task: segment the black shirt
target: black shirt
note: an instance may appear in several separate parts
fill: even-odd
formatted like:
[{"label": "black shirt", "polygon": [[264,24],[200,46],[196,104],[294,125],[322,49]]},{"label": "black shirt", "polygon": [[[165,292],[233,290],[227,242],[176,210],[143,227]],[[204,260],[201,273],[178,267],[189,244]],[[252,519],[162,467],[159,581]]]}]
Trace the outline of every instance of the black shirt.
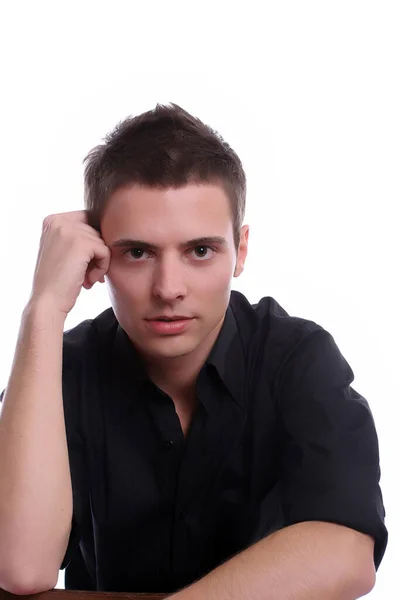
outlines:
[{"label": "black shirt", "polygon": [[64,332],[63,357],[63,396],[73,493],[73,522],[68,548],[61,567],[65,572],[65,589],[171,593],[195,581],[235,554],[280,528],[302,521],[326,521],[344,525],[375,537],[374,561],[377,569],[388,544],[381,493],[378,440],[368,401],[350,385],[355,375],[329,332],[313,321],[291,316],[270,296],[252,305],[241,292],[231,291],[230,301],[220,333],[197,378],[196,391],[199,400],[186,440],[172,399],[147,377],[142,361],[111,309]]}]

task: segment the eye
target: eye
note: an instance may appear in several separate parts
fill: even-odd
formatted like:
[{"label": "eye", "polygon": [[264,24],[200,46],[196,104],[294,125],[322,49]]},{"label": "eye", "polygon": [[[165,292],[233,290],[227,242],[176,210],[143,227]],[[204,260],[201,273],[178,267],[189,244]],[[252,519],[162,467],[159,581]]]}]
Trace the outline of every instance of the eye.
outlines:
[{"label": "eye", "polygon": [[[199,245],[201,246],[197,246],[192,250],[196,250],[200,249],[204,250],[209,249],[207,250],[212,250],[213,254],[217,251],[216,250],[210,246],[204,245]],[[200,257],[203,258],[204,258],[204,255]],[[207,256],[206,257],[207,259]]]},{"label": "eye", "polygon": [[[148,252],[143,248],[137,247],[131,247],[124,251],[123,255],[129,255],[129,259],[133,259],[133,262],[139,262],[143,255],[139,256],[138,257],[138,253],[144,253]],[[204,259],[209,259],[208,254],[204,255],[204,251],[208,250],[212,250],[212,255],[217,251],[216,248],[206,245],[200,245],[190,249],[190,251],[197,250],[201,249],[200,254],[202,255],[199,257],[204,263]],[[197,261],[200,262],[201,260]],[[135,253],[135,255],[132,254]]]},{"label": "eye", "polygon": [[[127,255],[128,253],[135,252],[145,252],[145,250],[141,248],[128,248],[127,250],[123,252],[123,255]],[[142,258],[140,257],[134,257],[130,255],[130,258]]]}]

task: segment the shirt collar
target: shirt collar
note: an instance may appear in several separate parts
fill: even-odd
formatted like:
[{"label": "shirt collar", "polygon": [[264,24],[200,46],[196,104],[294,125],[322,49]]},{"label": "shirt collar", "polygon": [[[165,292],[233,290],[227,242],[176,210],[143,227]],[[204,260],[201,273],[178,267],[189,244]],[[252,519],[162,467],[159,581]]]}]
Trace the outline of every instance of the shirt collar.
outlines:
[{"label": "shirt collar", "polygon": [[245,352],[237,321],[230,302],[227,309],[222,327],[206,362],[206,363],[214,366],[217,371],[220,378],[227,388],[233,398],[239,406],[243,406],[244,393],[243,388],[245,381]]},{"label": "shirt collar", "polygon": [[[235,402],[242,408],[244,401],[244,389],[246,374],[246,365],[244,344],[232,306],[232,293],[230,300],[220,332],[208,357],[205,364],[214,367],[220,379],[225,386]],[[125,368],[136,381],[140,385],[150,381],[141,357],[130,340],[128,335],[118,322],[110,307],[111,315],[115,320],[116,329],[113,347],[114,360]]]}]

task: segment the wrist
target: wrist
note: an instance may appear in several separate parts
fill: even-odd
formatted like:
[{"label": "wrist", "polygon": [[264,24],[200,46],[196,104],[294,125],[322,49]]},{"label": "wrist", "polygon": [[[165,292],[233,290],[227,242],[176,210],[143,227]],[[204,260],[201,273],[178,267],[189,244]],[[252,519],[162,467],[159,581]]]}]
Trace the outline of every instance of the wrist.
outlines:
[{"label": "wrist", "polygon": [[35,297],[31,296],[24,308],[23,315],[24,320],[28,320],[34,324],[41,327],[52,326],[58,326],[63,330],[64,325],[67,315],[66,313],[57,308],[51,298],[41,297]]}]

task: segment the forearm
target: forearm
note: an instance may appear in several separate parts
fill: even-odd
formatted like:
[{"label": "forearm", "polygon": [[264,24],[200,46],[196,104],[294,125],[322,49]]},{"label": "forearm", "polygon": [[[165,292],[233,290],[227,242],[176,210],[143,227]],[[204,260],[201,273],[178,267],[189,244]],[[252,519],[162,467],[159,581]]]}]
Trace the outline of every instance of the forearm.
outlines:
[{"label": "forearm", "polygon": [[304,522],[283,529],[260,541],[229,560],[193,584],[170,597],[174,600],[353,600],[366,594],[373,588],[375,569],[367,562],[371,541],[365,536],[360,540],[361,534],[334,524],[319,522]]},{"label": "forearm", "polygon": [[36,582],[49,585],[58,572],[58,568],[67,543],[72,517],[72,494],[64,417],[61,381],[62,359],[63,320],[46,305],[32,304],[25,308],[22,318],[13,365],[0,413],[0,585],[8,590],[14,584],[25,590],[25,586],[36,586]]}]

